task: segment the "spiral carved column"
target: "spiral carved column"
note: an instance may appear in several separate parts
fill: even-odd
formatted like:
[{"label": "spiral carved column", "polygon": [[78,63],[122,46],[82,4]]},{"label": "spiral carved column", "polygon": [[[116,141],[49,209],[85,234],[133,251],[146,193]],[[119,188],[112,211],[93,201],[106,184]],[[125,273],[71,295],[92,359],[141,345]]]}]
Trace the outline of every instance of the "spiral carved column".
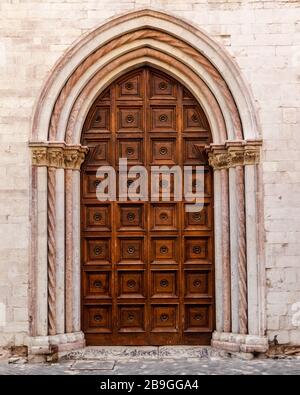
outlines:
[{"label": "spiral carved column", "polygon": [[240,333],[244,334],[248,334],[248,315],[247,308],[248,310],[247,291],[247,273],[246,250],[246,241],[245,218],[245,201],[244,172],[244,168],[241,166],[236,166],[236,183],[237,191],[238,225],[238,273],[239,277],[238,281],[239,287],[239,329]]},{"label": "spiral carved column", "polygon": [[48,167],[48,217],[47,215],[48,222],[48,331],[51,336],[56,334],[56,268],[56,239],[55,241],[56,221],[56,168],[52,167]]},{"label": "spiral carved column", "polygon": [[72,176],[73,170],[69,169],[65,169],[65,182],[66,200],[65,198],[66,206],[66,263],[65,261],[66,269],[66,276],[65,281],[66,289],[65,298],[66,320],[66,332],[69,333],[73,331],[73,210],[72,187]]}]

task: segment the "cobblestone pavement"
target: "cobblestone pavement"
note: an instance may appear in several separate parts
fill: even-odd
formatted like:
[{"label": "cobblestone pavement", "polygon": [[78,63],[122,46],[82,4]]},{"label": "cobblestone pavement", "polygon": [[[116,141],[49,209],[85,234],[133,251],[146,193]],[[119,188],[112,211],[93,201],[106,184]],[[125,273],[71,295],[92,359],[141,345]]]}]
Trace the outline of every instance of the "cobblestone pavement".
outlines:
[{"label": "cobblestone pavement", "polygon": [[187,374],[208,375],[300,375],[300,359],[294,359],[275,360],[269,359],[247,361],[234,358],[230,359],[216,358],[199,359],[195,358],[180,358],[182,359],[137,360],[114,360],[110,361],[92,360],[63,361],[58,363],[32,364],[10,364],[6,361],[0,361],[0,375],[102,375],[118,375],[122,374],[129,375],[141,374],[152,375],[160,374],[173,375],[183,375]]}]

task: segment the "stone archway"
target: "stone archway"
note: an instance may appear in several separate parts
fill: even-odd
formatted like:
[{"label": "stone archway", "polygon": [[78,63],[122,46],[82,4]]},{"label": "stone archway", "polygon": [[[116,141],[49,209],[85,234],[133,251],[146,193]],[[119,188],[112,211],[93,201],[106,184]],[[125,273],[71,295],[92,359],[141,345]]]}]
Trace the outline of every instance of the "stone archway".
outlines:
[{"label": "stone archway", "polygon": [[216,318],[216,331],[213,336],[212,345],[232,351],[257,352],[266,350],[264,307],[264,272],[262,248],[261,202],[260,151],[261,142],[255,109],[248,89],[237,66],[225,50],[200,30],[178,19],[159,12],[142,10],[116,18],[87,35],[68,51],[56,65],[44,87],[36,107],[33,122],[30,146],[32,153],[31,234],[31,319],[30,348],[32,353],[47,353],[56,344],[60,351],[75,348],[85,344],[80,325],[80,266],[79,199],[80,167],[88,150],[80,144],[80,135],[85,118],[93,101],[110,82],[126,72],[142,65],[152,65],[174,77],[190,90],[201,105],[209,121],[214,141],[207,149],[210,165],[214,168],[215,210]]}]

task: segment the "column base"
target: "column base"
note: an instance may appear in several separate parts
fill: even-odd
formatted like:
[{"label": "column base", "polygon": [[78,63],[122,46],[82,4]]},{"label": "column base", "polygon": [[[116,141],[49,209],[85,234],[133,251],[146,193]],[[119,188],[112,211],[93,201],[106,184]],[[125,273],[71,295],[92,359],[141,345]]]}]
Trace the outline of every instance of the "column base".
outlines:
[{"label": "column base", "polygon": [[50,336],[44,336],[30,337],[28,343],[28,361],[35,362],[56,361],[63,353],[83,348],[85,347],[85,342],[84,333],[80,331],[80,332],[67,333]]},{"label": "column base", "polygon": [[267,337],[263,336],[251,335],[237,334],[233,333],[219,332],[215,331],[213,334],[211,343],[212,347],[224,350],[228,352],[239,353],[265,353],[268,349],[268,341]]}]

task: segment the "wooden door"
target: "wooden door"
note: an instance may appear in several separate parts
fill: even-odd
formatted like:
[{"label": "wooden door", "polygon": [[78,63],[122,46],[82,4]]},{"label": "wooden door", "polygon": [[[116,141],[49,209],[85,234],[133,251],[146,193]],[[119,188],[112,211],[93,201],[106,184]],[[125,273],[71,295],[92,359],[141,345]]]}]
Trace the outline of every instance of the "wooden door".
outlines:
[{"label": "wooden door", "polygon": [[[81,178],[82,288],[82,325],[88,345],[157,345],[180,344],[209,344],[214,323],[213,256],[213,209],[212,172],[205,161],[205,188],[204,206],[201,212],[190,213],[185,211],[186,201],[128,201],[100,202],[96,197],[97,180],[96,173],[99,166],[110,165],[115,168],[118,180],[119,174],[119,157],[127,158],[129,166],[142,165],[149,170],[151,166],[200,165],[206,160],[195,147],[211,143],[211,136],[208,123],[203,111],[191,94],[178,82],[157,70],[145,67],[129,73],[110,85],[94,103],[87,117],[83,132],[82,143],[91,148],[82,169]],[[160,188],[167,186],[160,182]],[[170,183],[175,183],[171,176]]]}]

